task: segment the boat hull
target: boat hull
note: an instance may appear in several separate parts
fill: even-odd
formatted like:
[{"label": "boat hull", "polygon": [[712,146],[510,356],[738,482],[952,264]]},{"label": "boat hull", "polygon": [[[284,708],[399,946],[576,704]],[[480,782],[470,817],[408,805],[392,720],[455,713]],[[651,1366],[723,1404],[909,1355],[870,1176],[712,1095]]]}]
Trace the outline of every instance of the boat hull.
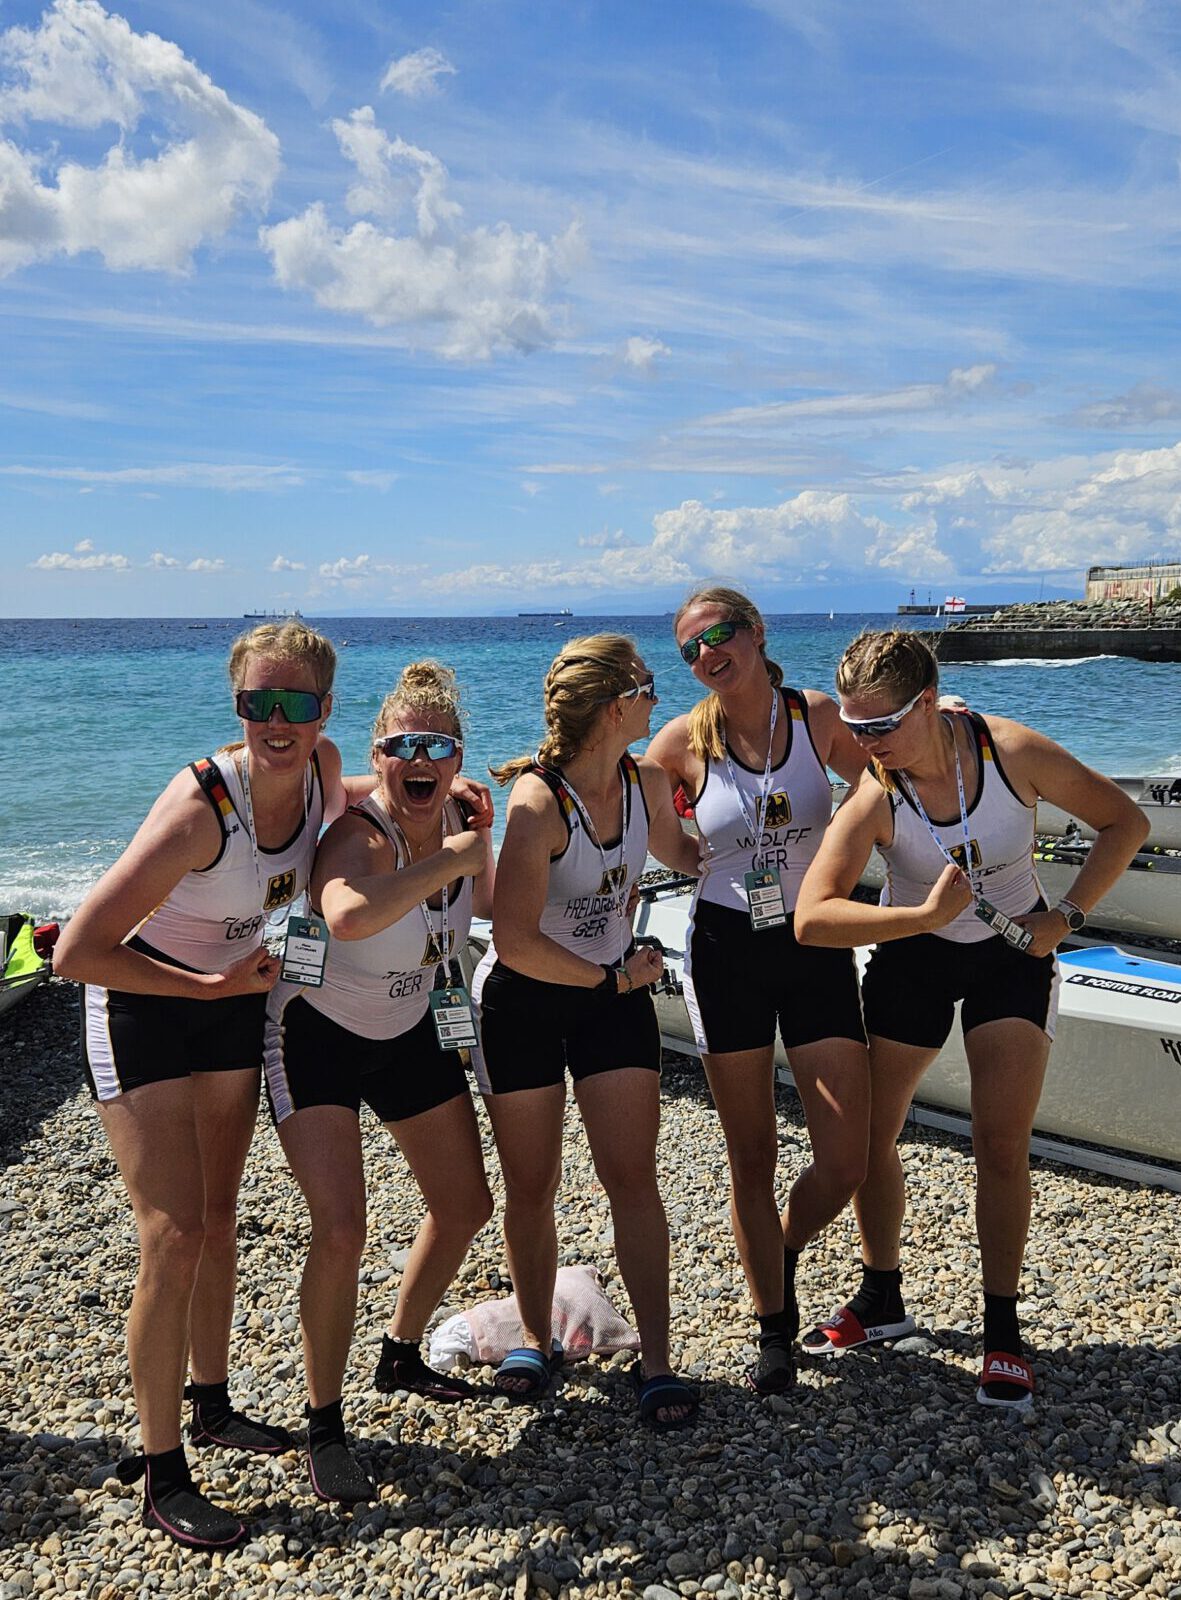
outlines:
[{"label": "boat hull", "polygon": [[[1181,1163],[1181,967],[1128,955],[1109,946],[1063,955],[1058,1028],[1036,1121],[1037,1130],[1056,1138],[1111,1147],[1159,1160]],[[958,1019],[946,1046],[923,1079],[916,1100],[963,1115],[970,1111],[970,1084]],[[665,947],[667,964],[674,979],[681,978],[687,929],[688,896],[650,900],[641,905],[636,919],[636,934],[657,936]],[[663,992],[655,997],[662,1033],[668,1041],[697,1054],[683,996]],[[776,1064],[789,1074],[786,1054],[777,1040]],[[858,951],[859,966],[863,968],[869,952]]]}]

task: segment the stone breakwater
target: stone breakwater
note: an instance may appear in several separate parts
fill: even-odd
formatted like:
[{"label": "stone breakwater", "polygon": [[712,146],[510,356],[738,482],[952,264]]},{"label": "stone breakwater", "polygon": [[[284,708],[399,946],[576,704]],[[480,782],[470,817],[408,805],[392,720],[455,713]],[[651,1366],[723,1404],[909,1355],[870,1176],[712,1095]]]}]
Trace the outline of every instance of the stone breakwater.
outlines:
[{"label": "stone breakwater", "polygon": [[1123,655],[1146,660],[1181,661],[1181,599],[1157,602],[1150,611],[1145,601],[1053,602],[1012,605],[923,635],[942,661],[983,661],[1023,658],[1067,659],[1086,656]]},{"label": "stone breakwater", "polygon": [[[0,1022],[0,1142],[5,1301],[0,1330],[3,1448],[0,1464],[0,1600],[40,1594],[126,1600],[146,1594],[241,1597],[372,1596],[585,1597],[628,1593],[657,1600],[750,1596],[960,1598],[1181,1596],[1181,1276],[1173,1196],[1039,1163],[1022,1307],[1041,1391],[1027,1422],[973,1404],[980,1353],[970,1151],[961,1142],[911,1129],[902,1138],[911,1199],[904,1254],[905,1289],[923,1332],[894,1351],[805,1366],[795,1393],[759,1403],[741,1380],[752,1354],[750,1309],[730,1238],[723,1145],[697,1067],[669,1058],[660,1163],[674,1239],[674,1349],[703,1389],[702,1419],[692,1432],[655,1436],[639,1427],[626,1374],[613,1361],[579,1364],[540,1407],[511,1408],[493,1396],[446,1409],[412,1396],[377,1397],[368,1383],[419,1208],[416,1193],[382,1129],[366,1124],[371,1216],[358,1330],[346,1391],[346,1416],[380,1485],[380,1502],[348,1516],[314,1501],[299,1454],[266,1461],[209,1451],[194,1457],[198,1477],[248,1518],[252,1539],[227,1557],[195,1557],[138,1525],[139,1496],[111,1479],[112,1462],[138,1444],[122,1339],[136,1253],[127,1203],[76,1067],[74,988],[56,980]],[[249,1164],[241,1204],[241,1285],[231,1362],[237,1399],[275,1421],[297,1422],[303,1401],[296,1294],[307,1220],[271,1129],[262,1123]],[[627,1306],[613,1261],[610,1216],[572,1115],[559,1220],[562,1259],[598,1264],[617,1303]],[[856,1236],[846,1215],[801,1260],[804,1317],[827,1313],[854,1281]],[[449,1297],[451,1310],[501,1291],[499,1215],[481,1235]],[[779,1126],[784,1186],[806,1158],[806,1138],[794,1100],[782,1097]]]}]

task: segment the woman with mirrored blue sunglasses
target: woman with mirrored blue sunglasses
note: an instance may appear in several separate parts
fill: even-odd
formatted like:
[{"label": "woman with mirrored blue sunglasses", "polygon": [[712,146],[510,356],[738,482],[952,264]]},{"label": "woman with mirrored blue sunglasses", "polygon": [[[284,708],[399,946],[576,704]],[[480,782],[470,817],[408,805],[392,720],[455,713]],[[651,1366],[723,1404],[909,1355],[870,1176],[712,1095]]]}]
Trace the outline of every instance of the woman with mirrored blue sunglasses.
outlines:
[{"label": "woman with mirrored blue sunglasses", "polygon": [[308,1203],[312,1233],[301,1285],[301,1321],[312,1419],[331,1415],[339,1426],[312,1443],[313,1483],[320,1497],[355,1502],[373,1498],[374,1487],[339,1432],[341,1393],[355,1318],[359,1264],[367,1232],[359,1107],[364,1100],[397,1143],[428,1208],[410,1252],[373,1381],[379,1392],[410,1391],[444,1404],[472,1396],[471,1386],[427,1367],[420,1348],[426,1326],[492,1208],[474,1110],[461,1054],[445,1042],[437,1024],[437,995],[455,985],[453,962],[466,943],[472,915],[491,915],[493,874],[489,810],[474,829],[469,814],[451,795],[464,744],[455,673],[431,660],[408,665],[378,711],[372,745],[377,782],[371,793],[328,827],[317,856],[310,895],[328,938],[320,984],[279,981],[267,1004],[266,1079],[271,1109],[286,1157]]},{"label": "woman with mirrored blue sunglasses", "polygon": [[[746,1378],[762,1396],[783,1391],[794,1382],[794,1343],[800,1325],[795,1286],[796,1259],[806,1244],[845,1206],[864,1174],[869,1077],[855,970],[850,951],[803,949],[794,934],[794,907],[800,883],[827,827],[832,804],[828,767],[850,781],[860,776],[866,762],[827,694],[784,686],[782,669],[767,656],[765,622],[748,597],[727,587],[705,586],[689,596],[673,620],[679,653],[707,693],[692,711],[662,727],[649,748],[692,813],[704,846],[703,872],[692,905],[684,971],[686,1003],[727,1142],[735,1239],[759,1324],[759,1356]],[[779,1031],[806,1114],[814,1158],[793,1184],[781,1216],[776,1197],[777,1134],[773,1089],[773,1051]]]}]

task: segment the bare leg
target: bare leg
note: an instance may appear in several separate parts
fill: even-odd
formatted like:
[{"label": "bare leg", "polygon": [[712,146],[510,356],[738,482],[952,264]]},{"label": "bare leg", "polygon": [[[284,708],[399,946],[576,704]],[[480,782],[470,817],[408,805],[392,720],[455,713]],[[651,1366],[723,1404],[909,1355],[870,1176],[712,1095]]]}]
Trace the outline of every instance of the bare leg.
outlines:
[{"label": "bare leg", "polygon": [[832,1038],[791,1049],[788,1058],[805,1113],[814,1158],[795,1180],[781,1219],[784,1243],[796,1253],[840,1213],[867,1176],[870,1108],[868,1053],[865,1047],[853,1040]]},{"label": "bare leg", "polygon": [[853,1202],[861,1236],[864,1264],[881,1271],[892,1271],[899,1266],[901,1228],[905,1210],[905,1183],[896,1144],[917,1085],[939,1051],[870,1036],[871,1103],[869,1153],[866,1177]]},{"label": "bare leg", "polygon": [[205,1241],[192,1307],[190,1364],[194,1383],[215,1384],[226,1380],[236,1281],[237,1251],[237,1197],[245,1162],[256,1124],[260,1074],[256,1068],[223,1072],[197,1072],[192,1077],[194,1112],[204,1174],[206,1200]]},{"label": "bare leg", "polygon": [[972,1084],[972,1133],[977,1175],[976,1217],[985,1292],[1002,1296],[1016,1296],[1030,1218],[1029,1142],[1049,1054],[1050,1041],[1043,1031],[1024,1019],[1005,1019],[979,1025],[964,1037]]},{"label": "bare leg", "polygon": [[485,1173],[476,1117],[470,1096],[464,1093],[421,1114],[386,1124],[404,1155],[427,1204],[427,1213],[417,1232],[403,1276],[398,1302],[388,1330],[393,1339],[420,1341],[428,1321],[458,1271],[476,1234],[492,1216],[493,1204]]},{"label": "bare leg", "polygon": [[616,1258],[631,1300],[640,1336],[644,1374],[648,1377],[669,1373],[669,1230],[657,1182],[655,1155],[660,1113],[660,1074],[642,1069],[623,1069],[596,1074],[579,1082],[575,1090],[597,1173],[607,1194],[614,1224]]},{"label": "bare leg", "polygon": [[279,1124],[279,1136],[292,1171],[305,1196],[311,1216],[311,1240],[301,1282],[300,1309],[304,1356],[311,1406],[319,1408],[339,1400],[355,1321],[359,1262],[364,1247],[366,1223],[364,1178],[358,1116],[349,1107],[313,1106],[296,1112]]},{"label": "bare leg", "polygon": [[782,1229],[775,1197],[775,1173],[778,1149],[771,1045],[752,1051],[706,1054],[702,1059],[726,1142],[731,1184],[731,1220],[738,1251],[757,1315],[761,1316],[781,1311],[784,1302]]},{"label": "bare leg", "polygon": [[140,1260],[127,1331],[129,1361],[145,1452],[154,1456],[180,1446],[180,1414],[191,1304],[204,1240],[204,1199],[202,1170],[193,1111],[192,1081],[187,1078],[144,1085],[117,1099],[99,1104],[99,1112],[134,1210],[139,1237]]},{"label": "bare leg", "polygon": [[[561,1176],[561,1146],[565,1083],[548,1087],[485,1096],[506,1187],[505,1242],[508,1263],[523,1324],[523,1345],[550,1354],[552,1311],[557,1254],[554,1202]],[[523,1378],[513,1386],[522,1390],[529,1386]]]}]

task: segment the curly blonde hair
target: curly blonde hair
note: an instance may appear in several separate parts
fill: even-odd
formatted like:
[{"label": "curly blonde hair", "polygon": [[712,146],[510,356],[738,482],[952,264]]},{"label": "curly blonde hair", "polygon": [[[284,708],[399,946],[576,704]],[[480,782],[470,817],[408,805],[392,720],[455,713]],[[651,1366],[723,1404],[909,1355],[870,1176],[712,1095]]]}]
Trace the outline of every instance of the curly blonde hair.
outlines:
[{"label": "curly blonde hair", "polygon": [[[730,619],[751,630],[764,629],[764,641],[760,648],[771,686],[777,690],[784,681],[783,670],[766,653],[764,620],[756,605],[738,590],[720,585],[703,585],[691,591],[679,608],[674,618],[674,633],[683,617],[692,609],[704,606],[722,608]],[[725,753],[725,720],[719,696],[712,692],[695,704],[689,713],[688,738],[690,749],[702,761],[708,759],[721,760]]]},{"label": "curly blonde hair", "polygon": [[373,726],[373,739],[387,732],[395,715],[416,712],[436,716],[450,723],[452,735],[462,742],[464,734],[462,704],[455,670],[432,659],[424,659],[405,666],[394,689],[383,700]]},{"label": "curly blonde hair", "polygon": [[315,679],[317,692],[323,699],[333,687],[336,664],[336,651],[327,638],[297,618],[280,621],[263,623],[239,636],[232,645],[228,663],[228,671],[231,684],[235,692],[243,687],[249,660],[256,656],[271,660],[305,663],[311,667]]},{"label": "curly blonde hair", "polygon": [[635,687],[638,652],[635,641],[625,635],[603,634],[570,640],[551,665],[542,684],[546,732],[536,757],[523,755],[488,770],[498,784],[506,784],[533,766],[535,759],[543,765],[561,767],[574,758],[587,741],[604,703]]}]

